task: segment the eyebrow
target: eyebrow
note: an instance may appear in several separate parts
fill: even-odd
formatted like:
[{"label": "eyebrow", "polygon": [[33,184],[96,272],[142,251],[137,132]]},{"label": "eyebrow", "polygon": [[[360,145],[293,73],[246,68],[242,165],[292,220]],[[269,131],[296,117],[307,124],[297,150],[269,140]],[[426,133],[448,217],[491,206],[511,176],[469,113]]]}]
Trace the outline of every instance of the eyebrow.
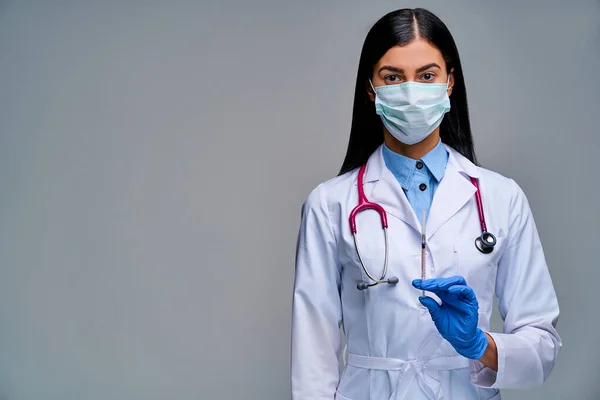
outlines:
[{"label": "eyebrow", "polygon": [[[437,63],[432,63],[419,67],[416,71],[416,73],[419,73],[429,69],[437,67],[438,69],[442,69],[441,68]],[[386,70],[393,72],[400,73],[404,73],[404,70],[393,66],[389,66],[385,65],[379,69],[379,72]]]}]

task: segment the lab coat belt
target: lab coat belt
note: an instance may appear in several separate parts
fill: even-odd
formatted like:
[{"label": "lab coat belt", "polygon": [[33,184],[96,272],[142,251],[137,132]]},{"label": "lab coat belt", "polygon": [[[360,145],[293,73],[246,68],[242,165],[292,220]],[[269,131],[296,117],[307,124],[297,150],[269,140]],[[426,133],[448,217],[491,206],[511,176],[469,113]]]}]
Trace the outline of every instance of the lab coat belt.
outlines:
[{"label": "lab coat belt", "polygon": [[395,389],[389,400],[400,400],[407,399],[412,382],[416,379],[419,386],[430,400],[440,400],[444,398],[440,382],[439,383],[438,372],[442,370],[452,370],[465,368],[469,368],[469,360],[461,356],[438,357],[432,358],[418,358],[411,360],[404,360],[393,358],[375,357],[365,356],[349,353],[347,363],[352,366],[359,368],[377,370],[400,371]]}]

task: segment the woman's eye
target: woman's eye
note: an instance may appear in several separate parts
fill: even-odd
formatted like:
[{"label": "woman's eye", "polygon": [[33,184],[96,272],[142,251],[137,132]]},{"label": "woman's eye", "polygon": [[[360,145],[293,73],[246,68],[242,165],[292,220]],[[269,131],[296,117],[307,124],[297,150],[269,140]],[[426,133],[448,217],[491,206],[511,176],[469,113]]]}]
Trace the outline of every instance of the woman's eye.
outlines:
[{"label": "woman's eye", "polygon": [[431,73],[426,73],[422,75],[422,79],[426,81],[429,81],[434,79],[434,75]]},{"label": "woman's eye", "polygon": [[400,82],[401,80],[401,78],[397,75],[389,75],[385,77],[385,80],[389,82],[396,83]]}]

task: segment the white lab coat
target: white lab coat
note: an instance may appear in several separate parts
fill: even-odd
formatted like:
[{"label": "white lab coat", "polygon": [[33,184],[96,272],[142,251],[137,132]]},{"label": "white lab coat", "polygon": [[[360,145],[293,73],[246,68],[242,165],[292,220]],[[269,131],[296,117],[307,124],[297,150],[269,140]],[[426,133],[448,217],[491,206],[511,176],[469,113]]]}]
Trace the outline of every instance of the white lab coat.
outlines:
[{"label": "white lab coat", "polygon": [[[411,286],[412,279],[420,278],[420,223],[397,180],[385,166],[380,146],[369,159],[364,181],[364,190],[368,199],[383,206],[388,214],[389,254],[388,277],[397,276],[400,282],[395,285],[381,284],[360,292],[356,286],[359,281],[369,282],[360,266],[349,225],[349,214],[357,204],[357,169],[321,184],[309,195],[302,208],[302,217],[297,246],[292,322],[291,384],[293,400],[343,400],[500,399],[499,388],[528,388],[542,383],[550,374],[562,344],[555,328],[559,313],[557,300],[533,217],[524,193],[513,180],[477,166],[448,146],[449,159],[445,174],[436,191],[426,225],[427,247],[427,278],[463,275],[474,290],[479,302],[479,327],[493,337],[498,349],[498,373],[477,361],[463,358],[439,335],[428,312],[418,301],[420,291]],[[385,252],[384,237],[378,213],[365,210],[357,219],[359,244],[362,256],[372,275],[381,276]],[[481,232],[473,185],[467,176],[478,178],[488,230],[497,236],[497,245],[491,254],[482,254],[475,248],[474,240]],[[504,333],[489,333],[494,292],[499,300],[499,309],[504,322]],[[342,347],[339,327],[343,324],[349,354],[340,377],[338,359]]]}]

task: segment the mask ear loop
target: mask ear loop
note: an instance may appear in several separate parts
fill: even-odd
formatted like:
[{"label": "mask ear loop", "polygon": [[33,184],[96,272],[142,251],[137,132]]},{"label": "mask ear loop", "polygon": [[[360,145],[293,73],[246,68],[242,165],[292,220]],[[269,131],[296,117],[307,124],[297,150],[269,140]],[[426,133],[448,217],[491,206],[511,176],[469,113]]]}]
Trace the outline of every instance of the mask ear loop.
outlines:
[{"label": "mask ear loop", "polygon": [[369,77],[369,82],[374,94],[376,94],[376,92],[375,88],[372,83],[371,79]]}]

